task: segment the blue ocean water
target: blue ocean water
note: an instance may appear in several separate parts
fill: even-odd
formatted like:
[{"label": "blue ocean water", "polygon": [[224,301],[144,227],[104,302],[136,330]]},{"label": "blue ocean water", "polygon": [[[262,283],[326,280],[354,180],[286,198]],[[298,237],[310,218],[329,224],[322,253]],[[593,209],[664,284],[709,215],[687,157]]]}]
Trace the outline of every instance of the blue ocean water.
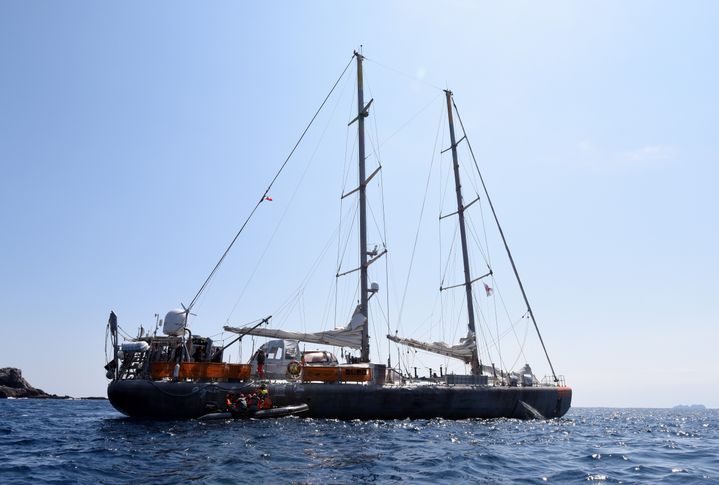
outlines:
[{"label": "blue ocean water", "polygon": [[123,418],[107,401],[0,400],[0,483],[182,483],[188,481],[216,483],[355,483],[407,481],[413,483],[575,483],[587,481],[614,483],[719,483],[719,410],[693,411],[583,408],[573,409],[565,418],[547,421],[489,420],[343,421],[290,418],[250,421],[137,421]]}]

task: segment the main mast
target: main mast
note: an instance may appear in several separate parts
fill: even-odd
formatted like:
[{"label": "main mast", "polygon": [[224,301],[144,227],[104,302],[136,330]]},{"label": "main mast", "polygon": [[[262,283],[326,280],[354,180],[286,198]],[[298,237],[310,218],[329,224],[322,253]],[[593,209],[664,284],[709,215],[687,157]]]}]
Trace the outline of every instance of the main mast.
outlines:
[{"label": "main mast", "polygon": [[360,276],[360,312],[365,317],[361,335],[361,362],[369,362],[368,308],[369,292],[368,279],[367,227],[366,222],[366,186],[364,118],[368,116],[367,108],[364,104],[363,81],[363,75],[362,66],[363,56],[355,51],[357,66],[358,132],[359,198]]},{"label": "main mast", "polygon": [[471,277],[465,225],[464,212],[465,208],[463,204],[460,179],[458,159],[453,120],[452,101],[452,91],[445,90],[446,96],[451,146],[456,192],[457,205],[463,261],[468,318],[468,325],[470,332],[475,339],[475,343],[472,349],[471,364],[471,370],[473,375],[478,375],[482,372],[479,363],[476,341],[475,318],[475,314],[473,306],[472,281]]}]

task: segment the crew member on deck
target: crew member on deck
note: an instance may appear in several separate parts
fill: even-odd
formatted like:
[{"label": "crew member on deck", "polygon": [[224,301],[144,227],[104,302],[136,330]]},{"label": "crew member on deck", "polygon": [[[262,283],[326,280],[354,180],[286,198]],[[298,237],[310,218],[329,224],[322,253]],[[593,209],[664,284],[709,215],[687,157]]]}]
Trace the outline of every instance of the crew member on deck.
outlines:
[{"label": "crew member on deck", "polygon": [[263,379],[265,378],[264,371],[265,357],[265,353],[263,349],[260,349],[258,352],[256,357],[257,361],[257,371],[260,378]]}]

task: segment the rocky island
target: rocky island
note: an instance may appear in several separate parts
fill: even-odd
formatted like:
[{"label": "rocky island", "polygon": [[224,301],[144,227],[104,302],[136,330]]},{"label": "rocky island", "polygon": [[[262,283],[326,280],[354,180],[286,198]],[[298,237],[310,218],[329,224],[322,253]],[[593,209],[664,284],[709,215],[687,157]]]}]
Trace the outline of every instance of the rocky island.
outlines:
[{"label": "rocky island", "polygon": [[701,404],[693,404],[689,405],[681,404],[673,407],[674,410],[687,411],[700,411],[707,410],[705,406]]},{"label": "rocky island", "polygon": [[28,383],[22,376],[21,370],[17,368],[8,367],[4,368],[0,368],[0,398],[29,398],[52,399],[59,399],[68,398],[68,396],[60,396],[47,393],[40,389],[35,388]]}]

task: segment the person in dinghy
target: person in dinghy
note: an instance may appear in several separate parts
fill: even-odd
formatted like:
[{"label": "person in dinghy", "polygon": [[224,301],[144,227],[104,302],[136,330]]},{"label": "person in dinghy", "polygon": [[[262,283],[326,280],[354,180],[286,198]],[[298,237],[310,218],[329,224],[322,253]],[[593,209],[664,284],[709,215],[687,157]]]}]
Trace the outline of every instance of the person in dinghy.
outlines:
[{"label": "person in dinghy", "polygon": [[234,418],[251,418],[257,411],[271,409],[273,405],[267,388],[266,384],[261,384],[260,388],[255,392],[250,393],[249,395],[241,394],[228,393],[226,400],[227,408]]}]

